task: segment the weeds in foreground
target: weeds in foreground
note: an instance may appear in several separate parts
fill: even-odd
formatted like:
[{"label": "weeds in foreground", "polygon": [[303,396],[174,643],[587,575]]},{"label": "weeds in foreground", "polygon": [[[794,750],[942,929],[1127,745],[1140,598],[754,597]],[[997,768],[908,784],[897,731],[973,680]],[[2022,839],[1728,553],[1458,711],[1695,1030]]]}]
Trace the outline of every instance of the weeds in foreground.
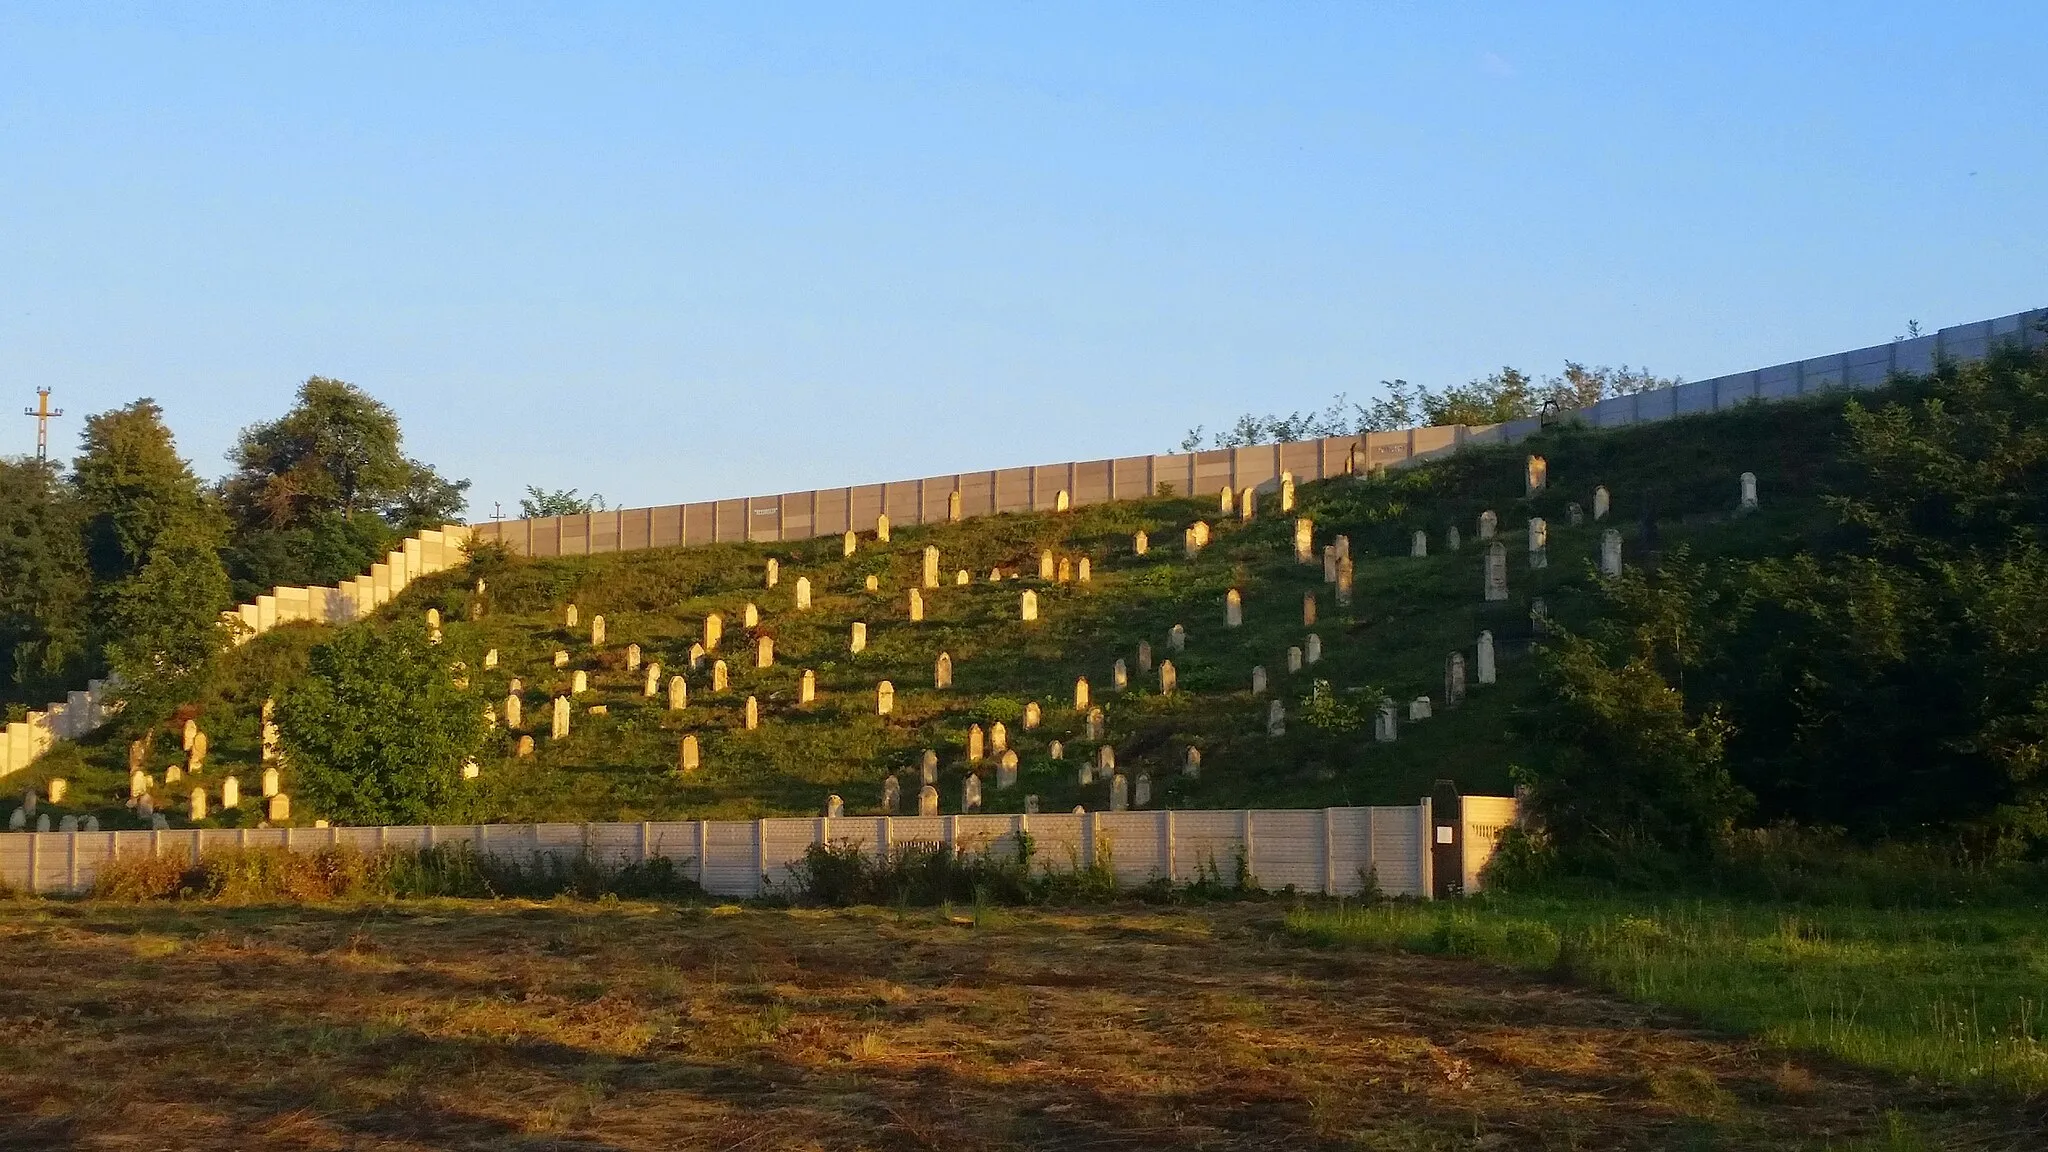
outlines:
[{"label": "weeds in foreground", "polygon": [[88,893],[95,898],[131,902],[173,899],[194,899],[234,903],[307,902],[342,899],[458,897],[467,898],[580,896],[697,897],[703,891],[678,862],[660,855],[643,862],[605,863],[587,852],[569,858],[546,853],[525,861],[475,852],[463,844],[370,853],[343,846],[293,852],[278,848],[238,848],[205,853],[198,861],[162,855],[127,854],[102,866]]},{"label": "weeds in foreground", "polygon": [[972,903],[978,922],[989,908],[1006,906],[1102,904],[1121,899],[1166,904],[1232,899],[1263,894],[1240,855],[1231,881],[1211,862],[1199,866],[1194,880],[1178,883],[1161,876],[1131,888],[1121,887],[1115,872],[1112,845],[1098,841],[1092,862],[1045,863],[1038,858],[1032,838],[1023,833],[1003,836],[977,850],[965,846],[921,841],[893,845],[885,855],[850,840],[809,846],[792,869],[780,894],[792,903],[837,907],[862,905],[925,906]]}]

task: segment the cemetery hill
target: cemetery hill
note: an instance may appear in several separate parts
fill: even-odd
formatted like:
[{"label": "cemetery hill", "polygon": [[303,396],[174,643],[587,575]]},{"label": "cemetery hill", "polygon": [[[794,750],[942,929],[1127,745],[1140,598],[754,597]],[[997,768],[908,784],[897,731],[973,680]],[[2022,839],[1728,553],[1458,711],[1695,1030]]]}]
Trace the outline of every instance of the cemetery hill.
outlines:
[{"label": "cemetery hill", "polygon": [[[581,1082],[657,1111],[737,1068],[711,1113],[677,1108],[668,1131],[709,1137],[735,1100],[769,1144],[814,1123],[882,1144],[949,1145],[990,1115],[986,1147],[1327,1146],[1341,1133],[1434,1148],[1454,1132],[1506,1132],[1497,1146],[1919,1147],[1958,1132],[1986,1147],[2028,1147],[2048,1080],[2040,991],[2048,985],[2048,549],[2048,358],[2037,342],[1883,385],[1602,430],[1559,410],[1524,441],[1196,496],[1167,484],[1132,498],[896,525],[882,517],[841,535],[539,558],[475,539],[352,622],[238,629],[221,614],[275,586],[347,582],[463,505],[462,487],[405,455],[390,411],[353,386],[315,377],[286,416],[245,431],[232,477],[202,484],[148,401],[94,417],[73,468],[0,463],[5,691],[12,722],[94,679],[103,722],[40,748],[7,778],[14,831],[271,830],[945,817],[1157,814],[1169,854],[1176,825],[1224,812],[1454,811],[1459,798],[1518,797],[1514,826],[1464,845],[1474,873],[1408,891],[1371,850],[1335,880],[1280,894],[1249,845],[1134,884],[1112,862],[1140,846],[1092,822],[1085,853],[1034,851],[1028,823],[973,844],[913,835],[881,852],[822,833],[748,908],[715,904],[689,852],[504,861],[460,847],[291,851],[215,837],[205,852],[110,859],[79,905],[28,902],[0,944],[14,1001],[91,1015],[57,973],[140,980],[113,933],[147,935],[166,979],[243,948],[271,958],[214,1011],[255,1022],[334,956],[338,995],[405,998],[416,1071],[467,1067],[476,1038],[503,1033],[558,1047],[569,1071],[516,1054],[474,1105],[505,1124]],[[428,1086],[375,1070],[385,1041],[355,1037],[313,1053],[339,1086],[312,1113],[355,1116]],[[1494,383],[1422,398],[1443,425],[1532,417],[1538,399]],[[374,929],[291,915],[205,931],[239,901],[378,908]],[[1016,1075],[1038,1043],[1094,1078],[1063,1105],[1045,1076]],[[591,1102],[537,1124],[643,1147]],[[905,1083],[948,1051],[947,1105],[910,1104]],[[445,981],[451,1009],[424,992],[379,993],[374,966]],[[281,1058],[295,1041],[258,1023],[230,1063]],[[1114,997],[1134,1024],[1121,1038],[1070,1026]],[[1426,1002],[1397,1043],[1359,1014]],[[335,458],[329,427],[370,428],[362,460]],[[461,987],[511,982],[526,998],[470,1000]],[[696,1071],[622,1073],[667,1051]],[[534,493],[534,513],[575,510],[573,493]],[[1333,832],[1301,849],[1335,874]],[[1184,1084],[1178,1104],[1140,1087],[1162,1076]]]}]

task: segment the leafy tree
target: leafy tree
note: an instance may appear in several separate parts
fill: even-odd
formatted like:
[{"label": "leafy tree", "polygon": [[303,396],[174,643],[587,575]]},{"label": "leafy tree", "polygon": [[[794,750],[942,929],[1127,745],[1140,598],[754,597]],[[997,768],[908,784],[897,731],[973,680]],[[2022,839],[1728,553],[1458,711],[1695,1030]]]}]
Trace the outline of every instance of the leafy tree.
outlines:
[{"label": "leafy tree", "polygon": [[145,397],[125,407],[87,417],[81,454],[74,460],[73,481],[86,520],[84,540],[95,580],[110,586],[139,572],[146,563],[158,537],[174,527],[199,524],[222,526],[218,511],[186,461],[177,452],[174,440],[155,402]]},{"label": "leafy tree", "polygon": [[606,503],[602,495],[593,493],[589,498],[580,497],[576,489],[548,491],[529,485],[526,489],[527,496],[520,501],[522,517],[526,519],[587,514],[606,510]]},{"label": "leafy tree", "polygon": [[253,595],[274,585],[325,584],[358,575],[390,548],[394,538],[453,520],[465,510],[468,481],[449,481],[427,465],[404,455],[398,417],[389,407],[347,382],[316,376],[301,385],[295,405],[282,418],[244,428],[230,458],[236,469],[221,485],[222,498],[236,526],[230,559],[239,592]]},{"label": "leafy tree", "polygon": [[1698,570],[1679,554],[1656,576],[1631,571],[1607,584],[1608,613],[1584,634],[1564,629],[1538,652],[1544,704],[1517,715],[1516,726],[1531,742],[1534,762],[1517,772],[1530,789],[1530,802],[1563,861],[1576,870],[1612,875],[1709,855],[1749,804],[1749,796],[1733,781],[1723,756],[1730,725],[1719,707],[1689,708],[1683,685],[1684,670],[1701,659],[1707,637],[1698,623],[1714,600]]},{"label": "leafy tree", "polygon": [[112,586],[106,597],[108,620],[107,654],[113,669],[124,682],[152,698],[168,698],[185,692],[233,638],[221,615],[228,603],[228,581],[219,559],[219,534],[200,521],[176,524],[158,538],[140,572]]},{"label": "leafy tree", "polygon": [[473,691],[457,687],[443,649],[430,644],[424,626],[408,620],[385,631],[362,626],[345,627],[311,652],[309,673],[287,690],[276,712],[283,753],[300,795],[317,811],[338,822],[358,825],[427,823],[450,814],[462,786],[462,763],[476,754],[484,739],[483,699]]},{"label": "leafy tree", "polygon": [[84,553],[80,510],[69,489],[60,483],[54,466],[26,458],[18,460],[0,459],[0,698],[38,705],[77,685],[92,667],[86,630],[91,580]]}]

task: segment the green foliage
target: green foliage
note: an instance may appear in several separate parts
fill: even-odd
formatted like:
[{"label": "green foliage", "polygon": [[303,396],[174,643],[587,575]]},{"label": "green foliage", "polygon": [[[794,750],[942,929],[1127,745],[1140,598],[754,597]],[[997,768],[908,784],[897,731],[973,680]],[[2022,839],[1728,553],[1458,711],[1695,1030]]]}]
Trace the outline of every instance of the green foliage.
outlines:
[{"label": "green foliage", "polygon": [[111,588],[108,599],[109,661],[121,680],[135,692],[171,695],[182,693],[233,639],[220,615],[228,602],[228,581],[219,560],[218,541],[203,524],[177,525],[159,537],[141,571]]},{"label": "green foliage", "polygon": [[472,690],[457,687],[442,649],[430,644],[424,627],[408,622],[383,630],[344,628],[311,652],[309,674],[292,686],[278,706],[277,717],[286,762],[304,799],[336,821],[354,824],[419,824],[445,818],[458,807],[464,762],[478,754],[484,731],[482,698]]},{"label": "green foliage", "polygon": [[601,494],[594,493],[588,497],[581,497],[576,489],[546,490],[533,486],[527,486],[527,496],[520,500],[521,516],[526,519],[578,515],[606,510],[606,503]]},{"label": "green foliage", "polygon": [[160,537],[176,528],[221,534],[220,512],[177,449],[158,405],[147,397],[122,408],[90,416],[86,419],[82,453],[74,460],[73,479],[86,519],[85,538],[88,557],[96,581],[110,587],[141,571]]},{"label": "green foliage", "polygon": [[224,554],[233,582],[235,599],[245,602],[278,586],[333,585],[360,575],[390,552],[404,533],[374,513],[359,512],[351,516],[324,515],[298,526],[278,529],[245,528],[238,531]]},{"label": "green foliage", "polygon": [[0,459],[0,701],[17,700],[37,707],[80,683],[92,668],[87,640],[90,579],[82,542],[80,509],[50,464],[25,458],[18,460]]},{"label": "green foliage", "polygon": [[526,861],[474,851],[464,843],[368,852],[344,846],[295,851],[273,848],[218,849],[205,853],[196,863],[182,855],[129,854],[118,857],[96,872],[90,894],[97,899],[132,902],[174,899],[232,903],[307,902],[350,899],[490,898],[700,897],[702,890],[676,861],[659,855],[642,862],[603,861],[586,852],[566,857],[546,852]]}]

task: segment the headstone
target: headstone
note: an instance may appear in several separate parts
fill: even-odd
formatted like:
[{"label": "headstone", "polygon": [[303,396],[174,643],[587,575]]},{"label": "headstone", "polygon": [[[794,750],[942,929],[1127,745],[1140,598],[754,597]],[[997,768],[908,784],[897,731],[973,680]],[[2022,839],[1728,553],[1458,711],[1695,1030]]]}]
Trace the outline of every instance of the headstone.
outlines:
[{"label": "headstone", "polygon": [[129,790],[131,799],[142,795],[148,791],[148,776],[139,769],[130,773],[129,782]]},{"label": "headstone", "polygon": [[1100,742],[1105,739],[1106,725],[1105,714],[1100,707],[1090,709],[1087,715],[1085,731],[1086,739],[1092,742]]},{"label": "headstone", "polygon": [[816,698],[816,676],[814,671],[810,669],[805,669],[800,676],[798,704],[807,704],[813,702]]},{"label": "headstone", "polygon": [[484,657],[483,666],[486,670],[495,670],[499,665],[500,658],[498,649],[492,648],[487,651]]},{"label": "headstone", "polygon": [[1056,740],[1050,743],[1048,747],[1048,758],[1056,761],[1064,759],[1064,747],[1063,742]]},{"label": "headstone", "polygon": [[1412,534],[1411,543],[1411,557],[1426,557],[1428,553],[1428,540],[1427,531],[1417,530]]},{"label": "headstone", "polygon": [[643,677],[643,698],[655,698],[660,694],[662,678],[662,665],[658,662],[653,662],[646,665]]},{"label": "headstone", "polygon": [[196,734],[188,756],[187,770],[195,774],[202,772],[204,768],[209,749],[209,738],[207,732],[201,731]]},{"label": "headstone", "polygon": [[923,817],[935,817],[939,815],[940,804],[938,791],[934,785],[927,784],[920,789],[918,796],[918,816]]},{"label": "headstone", "polygon": [[512,677],[508,683],[507,692],[511,694],[518,694],[523,692],[523,681],[517,677]]},{"label": "headstone", "polygon": [[766,635],[762,635],[756,638],[756,669],[765,669],[773,666],[775,657],[773,637]]},{"label": "headstone", "polygon": [[879,590],[879,583],[878,576],[872,574],[865,576],[864,583],[864,590],[870,592],[875,592]]},{"label": "headstone", "polygon": [[638,670],[642,661],[642,652],[638,643],[628,645],[626,653],[626,670],[629,672]]},{"label": "headstone", "polygon": [[[206,819],[208,812],[208,801],[207,792],[204,787],[195,787],[189,795],[188,809],[189,819],[196,821]],[[49,822],[48,814],[39,818],[38,831],[47,831]]]},{"label": "headstone", "polygon": [[1758,509],[1757,476],[1752,472],[1743,472],[1739,479],[1739,509],[1744,512],[1752,512]]},{"label": "headstone", "polygon": [[952,660],[949,653],[941,652],[935,660],[934,679],[935,689],[942,690],[951,688],[953,681],[953,673]]},{"label": "headstone", "polygon": [[1201,772],[1202,764],[1202,754],[1199,748],[1190,746],[1186,751],[1182,771],[1184,776],[1191,778],[1198,778]]},{"label": "headstone", "polygon": [[80,830],[89,833],[98,833],[101,829],[97,815],[87,814],[83,819]]},{"label": "headstone", "polygon": [[837,794],[830,794],[827,798],[825,813],[826,818],[844,817],[844,805],[842,797]]},{"label": "headstone", "polygon": [[1059,489],[1055,496],[1055,511],[1062,512],[1070,510],[1071,500],[1070,493],[1065,489]]},{"label": "headstone", "polygon": [[425,613],[426,625],[430,632],[439,633],[442,624],[441,615],[438,609],[429,607]]},{"label": "headstone", "polygon": [[742,617],[744,627],[750,629],[756,628],[760,625],[761,615],[758,606],[751,601],[744,605]]},{"label": "headstone", "polygon": [[939,764],[938,756],[934,750],[927,749],[922,752],[920,764],[920,781],[924,784],[934,784],[938,778]]},{"label": "headstone", "polygon": [[1488,546],[1485,563],[1483,592],[1485,602],[1505,602],[1508,596],[1506,551],[1503,543],[1497,540]]},{"label": "headstone", "polygon": [[1129,807],[1128,790],[1128,779],[1119,773],[1111,776],[1110,781],[1110,800],[1109,809],[1113,812],[1120,812],[1127,811]]},{"label": "headstone", "polygon": [[1527,459],[1525,475],[1525,496],[1532,497],[1542,492],[1547,484],[1547,462],[1542,456],[1530,455]]},{"label": "headstone", "polygon": [[1040,811],[1040,801],[1037,794],[1031,794],[1026,796],[1024,804],[1024,813],[1027,815],[1037,815]]},{"label": "headstone", "polygon": [[996,783],[998,790],[1008,790],[1016,785],[1020,761],[1016,750],[1007,750],[1002,753],[998,761]]},{"label": "headstone", "polygon": [[1306,665],[1317,665],[1322,657],[1322,644],[1318,634],[1312,633],[1306,636],[1304,656]]},{"label": "headstone", "polygon": [[723,628],[722,614],[713,612],[705,617],[703,629],[703,645],[706,652],[710,653],[718,651],[722,640]]},{"label": "headstone", "polygon": [[850,653],[857,654],[863,652],[867,646],[867,627],[865,622],[854,622],[851,627],[850,642]]},{"label": "headstone", "polygon": [[1622,542],[1619,530],[1607,529],[1601,535],[1601,572],[1604,577],[1618,577],[1622,570]]},{"label": "headstone", "polygon": [[78,816],[66,814],[58,821],[57,831],[61,833],[70,833],[78,831]]},{"label": "headstone", "polygon": [[1149,807],[1151,800],[1151,780],[1148,773],[1140,773],[1134,779],[1132,802],[1134,807],[1140,808]]},{"label": "headstone", "polygon": [[1086,711],[1090,706],[1090,691],[1088,682],[1085,677],[1078,677],[1075,683],[1074,692],[1074,710],[1079,711]]},{"label": "headstone", "polygon": [[1334,584],[1337,579],[1337,568],[1340,557],[1334,544],[1326,545],[1322,550],[1323,568],[1323,582],[1327,584]]},{"label": "headstone", "polygon": [[1447,550],[1453,552],[1460,551],[1462,543],[1462,539],[1459,529],[1455,524],[1447,527],[1445,537]]},{"label": "headstone", "polygon": [[[268,798],[278,794],[281,790],[281,778],[278,770],[271,768],[263,772],[261,782],[261,789],[263,797]],[[530,745],[531,738],[527,737],[523,739]]]},{"label": "headstone", "polygon": [[1296,482],[1292,473],[1283,471],[1280,484],[1280,511],[1284,513],[1294,511],[1296,502]]},{"label": "headstone", "polygon": [[1287,663],[1287,669],[1290,674],[1296,674],[1302,670],[1304,653],[1299,646],[1291,646],[1287,651],[1286,657]]},{"label": "headstone", "polygon": [[917,588],[908,589],[908,619],[914,623],[923,621],[925,612],[924,600],[921,592]]},{"label": "headstone", "polygon": [[1349,537],[1345,535],[1338,535],[1333,538],[1333,544],[1340,559],[1352,557]]},{"label": "headstone", "polygon": [[1240,520],[1249,521],[1253,519],[1256,511],[1256,487],[1246,486],[1240,494],[1239,507]]},{"label": "headstone", "polygon": [[1092,583],[1092,562],[1090,557],[1082,556],[1076,562],[1075,578],[1077,583],[1084,584]]},{"label": "headstone", "polygon": [[956,572],[955,581],[955,586],[969,586],[972,580],[971,575],[967,570],[961,569]]},{"label": "headstone", "polygon": [[128,750],[128,767],[131,774],[140,771],[146,763],[148,750],[148,744],[146,739],[138,739],[130,743]]},{"label": "headstone", "polygon": [[1197,521],[1191,527],[1198,548],[1206,548],[1211,541],[1212,535],[1211,527],[1207,522]]},{"label": "headstone", "polygon": [[1056,572],[1056,581],[1063,584],[1073,582],[1073,566],[1070,558],[1062,557],[1058,562]]},{"label": "headstone", "polygon": [[1165,660],[1160,662],[1158,672],[1160,694],[1164,696],[1173,695],[1177,688],[1177,671],[1172,660]]},{"label": "headstone", "polygon": [[1316,558],[1313,542],[1314,524],[1312,518],[1300,517],[1295,520],[1293,543],[1296,562],[1303,564],[1313,564]]},{"label": "headstone", "polygon": [[1242,626],[1242,597],[1240,591],[1234,588],[1228,591],[1226,595],[1225,614],[1225,626],[1233,628]]},{"label": "headstone", "polygon": [[1527,531],[1528,535],[1529,567],[1533,569],[1547,568],[1547,523],[1542,517],[1532,517],[1528,522]]},{"label": "headstone", "polygon": [[1251,675],[1251,690],[1254,695],[1263,695],[1268,689],[1268,678],[1264,666],[1254,666]]},{"label": "headstone", "polygon": [[1189,527],[1183,531],[1183,541],[1184,553],[1187,558],[1192,560],[1198,557],[1202,546],[1197,541],[1193,528]]},{"label": "headstone", "polygon": [[1581,506],[1575,502],[1570,502],[1566,508],[1568,526],[1573,527],[1581,526],[1584,521],[1584,515]]},{"label": "headstone", "polygon": [[688,666],[691,671],[695,671],[701,668],[707,655],[705,647],[700,643],[693,643],[688,652]]},{"label": "headstone", "polygon": [[1112,670],[1112,679],[1113,689],[1120,693],[1125,691],[1128,686],[1128,671],[1124,660],[1120,658],[1113,663]]},{"label": "headstone", "polygon": [[876,700],[877,715],[884,716],[890,716],[893,712],[894,693],[893,682],[884,680],[877,684]]},{"label": "headstone", "polygon": [[1094,764],[1095,769],[1106,777],[1116,769],[1117,764],[1115,752],[1112,746],[1105,744],[1098,748]]},{"label": "headstone", "polygon": [[1479,540],[1488,542],[1496,538],[1498,526],[1498,518],[1495,512],[1488,510],[1482,512],[1478,519],[1477,535]]},{"label": "headstone", "polygon": [[680,674],[673,674],[667,680],[667,708],[672,711],[685,709],[688,705],[688,690],[686,678]]},{"label": "headstone", "polygon": [[478,762],[474,758],[465,760],[462,769],[462,777],[466,780],[474,780],[480,777],[481,770]]},{"label": "headstone", "polygon": [[878,514],[875,523],[875,531],[877,542],[890,542],[890,520],[886,514]]},{"label": "headstone", "polygon": [[940,551],[936,546],[928,545],[922,551],[921,586],[927,589],[937,589],[940,585]]},{"label": "headstone", "polygon": [[989,582],[993,583],[1002,582],[1003,576],[1000,567],[990,569]]},{"label": "headstone", "polygon": [[750,695],[745,699],[744,710],[744,728],[750,731],[758,729],[760,720],[757,697]]},{"label": "headstone", "polygon": [[1153,655],[1149,641],[1142,640],[1137,643],[1136,656],[1136,666],[1139,673],[1149,673],[1153,666]]},{"label": "headstone", "polygon": [[576,670],[572,676],[571,696],[580,695],[588,691],[588,673],[584,670]]},{"label": "headstone", "polygon": [[166,783],[175,783],[182,782],[185,777],[185,772],[182,766],[174,764],[166,769],[165,778]]},{"label": "headstone", "polygon": [[1054,555],[1051,550],[1043,550],[1039,559],[1039,579],[1050,581],[1056,577],[1056,563]]},{"label": "headstone", "polygon": [[150,816],[152,830],[160,831],[168,830],[169,826],[167,818],[161,813],[155,813]]},{"label": "headstone", "polygon": [[1543,637],[1549,635],[1549,615],[1546,602],[1542,597],[1536,597],[1531,600],[1530,614],[1532,634],[1538,637]]},{"label": "headstone", "polygon": [[1432,718],[1433,710],[1431,698],[1425,695],[1416,697],[1410,704],[1408,718],[1411,723]]},{"label": "headstone", "polygon": [[1285,725],[1286,713],[1283,701],[1276,698],[1269,703],[1267,722],[1267,736],[1277,738],[1285,735]]},{"label": "headstone", "polygon": [[1335,598],[1338,606],[1347,606],[1352,602],[1354,578],[1354,562],[1348,557],[1341,557],[1337,564],[1337,576],[1335,584]]},{"label": "headstone", "polygon": [[1447,710],[1456,708],[1461,705],[1466,692],[1466,668],[1463,653],[1452,653],[1447,657],[1444,678],[1444,697]]},{"label": "headstone", "polygon": [[979,724],[970,725],[966,739],[966,758],[969,764],[978,764],[984,757],[984,743],[985,739],[983,730]]},{"label": "headstone", "polygon": [[593,616],[591,623],[591,642],[593,647],[601,647],[605,644],[607,632],[604,615],[598,614]]},{"label": "headstone", "polygon": [[779,582],[779,560],[771,557],[765,561],[764,588],[775,588]]},{"label": "headstone", "polygon": [[1134,533],[1133,542],[1134,555],[1141,556],[1146,555],[1149,549],[1149,534],[1142,529]]},{"label": "headstone", "polygon": [[1392,699],[1383,699],[1375,719],[1375,741],[1383,743],[1391,743],[1397,739],[1397,705]]},{"label": "headstone", "polygon": [[1604,520],[1610,512],[1611,502],[1609,491],[1605,486],[1597,486],[1593,494],[1592,517],[1595,522]]},{"label": "headstone", "polygon": [[520,696],[513,694],[508,694],[505,699],[504,704],[505,725],[510,730],[517,730],[523,727],[523,701]]},{"label": "headstone", "polygon": [[800,611],[810,609],[812,600],[811,583],[808,576],[797,578],[794,594],[794,608]]},{"label": "headstone", "polygon": [[567,696],[557,696],[553,699],[551,738],[559,740],[570,735],[570,702]]},{"label": "headstone", "polygon": [[1185,650],[1186,642],[1186,635],[1184,627],[1179,624],[1174,624],[1169,631],[1169,647],[1171,651],[1180,652]]},{"label": "headstone", "polygon": [[195,719],[187,719],[184,723],[182,731],[182,741],[181,750],[189,752],[199,731],[199,728]]},{"label": "headstone", "polygon": [[45,787],[49,804],[63,804],[68,793],[68,780],[61,778],[52,778],[47,781]]},{"label": "headstone", "polygon": [[1022,724],[1023,728],[1028,731],[1037,729],[1042,721],[1042,710],[1040,704],[1036,701],[1029,701],[1024,705]]},{"label": "headstone", "polygon": [[556,668],[566,668],[569,662],[569,653],[565,650],[556,650],[553,655],[552,660],[552,666]]},{"label": "headstone", "polygon": [[565,606],[564,615],[564,628],[575,628],[579,622],[579,616],[577,606],[572,603]]},{"label": "headstone", "polygon": [[1218,511],[1220,516],[1227,516],[1235,513],[1236,493],[1232,487],[1227,485],[1219,492],[1219,504]]},{"label": "headstone", "polygon": [[959,522],[962,517],[962,492],[956,489],[949,493],[948,502],[948,522]]},{"label": "headstone", "polygon": [[1305,592],[1303,596],[1303,603],[1302,614],[1304,627],[1314,627],[1317,622],[1318,603],[1316,594],[1312,592]]},{"label": "headstone", "polygon": [[898,811],[901,805],[901,783],[895,775],[891,774],[884,778],[881,803],[882,813],[892,815]]},{"label": "headstone", "polygon": [[682,737],[679,749],[679,771],[685,774],[698,770],[701,765],[701,755],[699,739],[695,734],[689,734]]},{"label": "headstone", "polygon": [[1022,620],[1026,622],[1036,621],[1038,617],[1038,605],[1035,591],[1027,589],[1020,596],[1020,615]]},{"label": "headstone", "polygon": [[991,724],[989,731],[989,747],[991,752],[999,754],[1009,749],[1007,728],[1002,722],[998,721]]},{"label": "headstone", "polygon": [[844,533],[843,540],[843,557],[851,557],[856,554],[858,545],[856,532],[849,530]]},{"label": "headstone", "polygon": [[962,795],[961,812],[966,813],[979,812],[982,806],[981,781],[979,776],[970,772],[962,780]]},{"label": "headstone", "polygon": [[1496,683],[1496,660],[1494,639],[1490,630],[1484,630],[1479,633],[1476,645],[1476,682],[1480,685],[1491,685]]}]

